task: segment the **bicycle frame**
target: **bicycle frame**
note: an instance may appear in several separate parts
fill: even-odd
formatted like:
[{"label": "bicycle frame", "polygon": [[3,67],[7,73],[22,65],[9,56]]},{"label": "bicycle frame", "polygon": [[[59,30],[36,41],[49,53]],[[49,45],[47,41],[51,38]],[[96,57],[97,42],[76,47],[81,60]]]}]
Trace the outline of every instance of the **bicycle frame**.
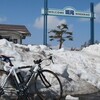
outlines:
[{"label": "bicycle frame", "polygon": [[9,73],[5,79],[3,85],[2,83],[2,87],[3,89],[7,81],[11,74],[13,74],[15,77],[19,85],[20,83],[20,81],[15,70],[16,70],[16,67],[11,67],[9,71]]},{"label": "bicycle frame", "polygon": [[[21,83],[16,71],[17,70],[21,68],[17,67],[10,67],[9,72],[9,73],[5,79],[2,85],[2,87],[3,89],[5,85],[11,74],[12,75],[13,73],[13,77],[14,75],[17,82],[18,85],[22,84]],[[32,68],[32,73],[28,80],[27,81],[24,88],[27,88],[29,85],[32,79],[33,78],[34,78],[38,71],[37,71],[39,68],[38,64],[37,66],[35,66],[34,70],[32,67],[31,70]],[[23,68],[21,69],[26,69],[24,68]],[[6,67],[7,67],[7,66],[6,65]]]},{"label": "bicycle frame", "polygon": [[36,77],[35,76],[38,72],[39,66],[37,64],[34,69],[32,67],[32,71],[31,78],[30,76],[27,82],[26,87],[28,87],[30,82],[31,82],[32,78]]}]

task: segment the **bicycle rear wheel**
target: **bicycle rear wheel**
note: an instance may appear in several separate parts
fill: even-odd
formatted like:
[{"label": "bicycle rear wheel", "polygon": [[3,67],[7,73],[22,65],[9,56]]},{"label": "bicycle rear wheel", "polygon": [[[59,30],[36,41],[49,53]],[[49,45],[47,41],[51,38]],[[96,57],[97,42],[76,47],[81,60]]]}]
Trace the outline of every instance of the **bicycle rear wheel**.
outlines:
[{"label": "bicycle rear wheel", "polygon": [[40,100],[60,100],[61,99],[63,90],[62,89],[62,85],[59,78],[58,77],[55,73],[49,70],[40,70],[36,76],[35,79],[35,87],[37,95],[40,97]]}]

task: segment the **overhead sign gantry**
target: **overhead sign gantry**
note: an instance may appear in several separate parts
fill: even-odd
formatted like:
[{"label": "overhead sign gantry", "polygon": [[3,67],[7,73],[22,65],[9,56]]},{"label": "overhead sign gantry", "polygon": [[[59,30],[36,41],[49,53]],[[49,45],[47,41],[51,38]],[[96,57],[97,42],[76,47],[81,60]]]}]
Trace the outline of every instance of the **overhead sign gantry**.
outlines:
[{"label": "overhead sign gantry", "polygon": [[90,33],[91,31],[90,38],[90,44],[94,44],[94,20],[96,16],[95,17],[94,10],[94,4],[92,3],[90,3],[90,12],[86,12],[78,11],[72,7],[67,7],[63,9],[48,9],[47,4],[47,0],[44,0],[44,9],[41,10],[41,12],[44,16],[44,35],[43,44],[46,45],[47,45],[47,18],[48,14],[50,16],[59,16],[74,17],[85,18],[89,18],[90,20]]}]

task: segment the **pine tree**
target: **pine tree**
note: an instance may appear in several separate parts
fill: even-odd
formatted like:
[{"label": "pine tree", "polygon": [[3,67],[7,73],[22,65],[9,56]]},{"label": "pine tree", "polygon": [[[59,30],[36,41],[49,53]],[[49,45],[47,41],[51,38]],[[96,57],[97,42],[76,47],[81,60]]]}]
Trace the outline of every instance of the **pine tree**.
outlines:
[{"label": "pine tree", "polygon": [[50,37],[50,41],[52,41],[56,39],[57,39],[57,40],[59,43],[59,49],[62,48],[62,44],[63,44],[65,40],[66,42],[66,39],[73,41],[73,36],[72,38],[73,33],[72,32],[68,32],[68,28],[67,24],[60,24],[62,25],[58,25],[57,28],[58,29],[54,29],[49,32],[49,33],[53,33],[54,34],[50,34],[49,39]]}]

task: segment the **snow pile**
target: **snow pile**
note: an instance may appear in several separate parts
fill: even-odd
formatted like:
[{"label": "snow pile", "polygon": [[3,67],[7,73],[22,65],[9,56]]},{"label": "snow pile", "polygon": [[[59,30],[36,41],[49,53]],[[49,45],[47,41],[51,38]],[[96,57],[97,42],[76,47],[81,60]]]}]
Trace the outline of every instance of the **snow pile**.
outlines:
[{"label": "snow pile", "polygon": [[96,92],[98,92],[100,88],[100,44],[96,45],[92,45],[80,51],[76,51],[64,50],[63,48],[58,50],[52,50],[47,47],[43,45],[28,45],[28,46],[16,44],[6,41],[8,40],[3,39],[1,40],[0,41],[0,54],[3,54],[9,56],[13,56],[14,58],[14,60],[12,61],[15,66],[30,65],[34,65],[33,60],[46,58],[47,56],[52,55],[53,57],[54,64],[50,64],[50,66],[44,66],[49,62],[43,62],[42,67],[46,68],[44,69],[49,69],[53,71],[58,74],[63,86],[64,93],[62,94],[66,96],[68,94],[74,95],[81,94],[86,94]]}]

